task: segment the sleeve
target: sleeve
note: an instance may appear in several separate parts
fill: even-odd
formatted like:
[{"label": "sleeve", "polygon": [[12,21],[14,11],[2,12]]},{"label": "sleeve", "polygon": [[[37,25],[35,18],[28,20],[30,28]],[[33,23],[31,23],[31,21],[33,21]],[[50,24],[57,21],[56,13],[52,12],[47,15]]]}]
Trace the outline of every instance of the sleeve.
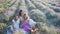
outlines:
[{"label": "sleeve", "polygon": [[32,22],[35,26],[36,24],[36,22],[32,20]]},{"label": "sleeve", "polygon": [[29,23],[31,27],[35,27],[36,23],[36,22],[31,19],[30,18]]}]

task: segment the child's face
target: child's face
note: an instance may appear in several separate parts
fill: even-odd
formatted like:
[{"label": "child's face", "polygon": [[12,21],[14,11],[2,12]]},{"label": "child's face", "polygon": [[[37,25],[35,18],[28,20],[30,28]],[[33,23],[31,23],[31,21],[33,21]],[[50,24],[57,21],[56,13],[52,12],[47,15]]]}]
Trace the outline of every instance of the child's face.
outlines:
[{"label": "child's face", "polygon": [[15,16],[15,19],[18,19],[18,16]]}]

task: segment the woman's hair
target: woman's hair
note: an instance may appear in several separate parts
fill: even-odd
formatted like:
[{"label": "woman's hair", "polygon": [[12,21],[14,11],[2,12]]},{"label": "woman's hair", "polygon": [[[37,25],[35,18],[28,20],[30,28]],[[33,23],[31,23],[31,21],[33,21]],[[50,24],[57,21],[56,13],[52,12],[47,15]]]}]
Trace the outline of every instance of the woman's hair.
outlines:
[{"label": "woman's hair", "polygon": [[20,16],[21,16],[22,10],[20,10],[19,15]]}]

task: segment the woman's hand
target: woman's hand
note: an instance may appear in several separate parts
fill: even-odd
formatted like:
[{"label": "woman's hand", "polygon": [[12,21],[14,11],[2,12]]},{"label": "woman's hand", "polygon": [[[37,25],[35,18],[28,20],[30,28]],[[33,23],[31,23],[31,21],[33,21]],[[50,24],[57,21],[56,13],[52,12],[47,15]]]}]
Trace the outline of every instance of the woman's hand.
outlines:
[{"label": "woman's hand", "polygon": [[31,30],[31,32],[35,32],[35,30]]}]

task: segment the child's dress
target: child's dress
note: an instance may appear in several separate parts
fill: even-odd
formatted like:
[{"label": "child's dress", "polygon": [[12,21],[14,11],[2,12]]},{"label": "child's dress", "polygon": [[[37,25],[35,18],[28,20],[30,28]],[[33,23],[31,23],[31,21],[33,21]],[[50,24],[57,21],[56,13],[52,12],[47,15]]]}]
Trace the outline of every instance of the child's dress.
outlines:
[{"label": "child's dress", "polygon": [[19,34],[19,28],[20,20],[19,18],[16,22],[14,19],[12,20],[14,29],[13,34]]},{"label": "child's dress", "polygon": [[15,29],[19,29],[20,20],[19,18],[16,22],[13,18],[12,23],[13,21],[13,26]]}]

